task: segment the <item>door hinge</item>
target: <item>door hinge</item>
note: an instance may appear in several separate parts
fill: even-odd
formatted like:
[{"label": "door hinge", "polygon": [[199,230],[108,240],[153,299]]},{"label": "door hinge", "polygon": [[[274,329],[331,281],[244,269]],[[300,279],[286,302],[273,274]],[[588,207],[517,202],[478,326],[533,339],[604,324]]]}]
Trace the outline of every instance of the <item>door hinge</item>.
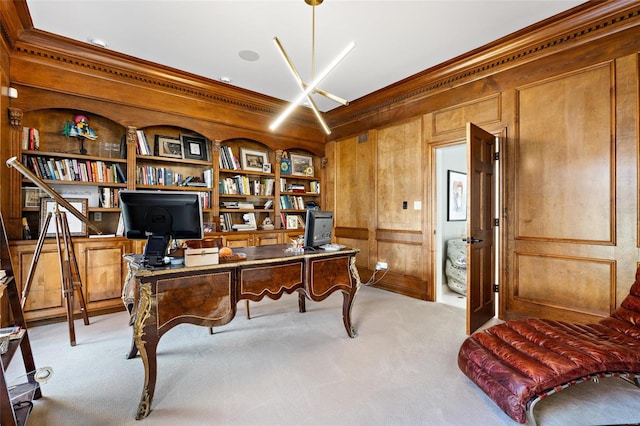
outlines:
[{"label": "door hinge", "polygon": [[494,226],[497,227],[499,226],[499,218],[494,218]]},{"label": "door hinge", "polygon": [[499,288],[498,284],[494,284],[494,292],[497,293],[499,292]]},{"label": "door hinge", "polygon": [[499,159],[499,152],[495,152],[494,155],[494,160],[498,161]]}]

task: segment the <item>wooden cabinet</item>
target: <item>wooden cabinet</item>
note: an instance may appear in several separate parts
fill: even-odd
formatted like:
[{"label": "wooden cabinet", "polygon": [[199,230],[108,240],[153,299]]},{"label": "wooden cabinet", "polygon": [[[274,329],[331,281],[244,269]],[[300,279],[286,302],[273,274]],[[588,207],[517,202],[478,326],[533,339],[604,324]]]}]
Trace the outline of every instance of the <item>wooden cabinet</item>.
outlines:
[{"label": "wooden cabinet", "polygon": [[[127,272],[122,256],[133,250],[131,242],[123,238],[80,238],[74,240],[74,249],[83,286],[83,293],[88,312],[105,311],[122,308],[121,296],[122,286]],[[66,316],[65,304],[61,289],[60,264],[55,241],[44,243],[24,308],[24,313],[26,321],[34,321]],[[10,246],[13,264],[16,265],[15,275],[18,285],[18,290],[22,292],[36,247],[35,242],[25,241],[11,241]]]}]

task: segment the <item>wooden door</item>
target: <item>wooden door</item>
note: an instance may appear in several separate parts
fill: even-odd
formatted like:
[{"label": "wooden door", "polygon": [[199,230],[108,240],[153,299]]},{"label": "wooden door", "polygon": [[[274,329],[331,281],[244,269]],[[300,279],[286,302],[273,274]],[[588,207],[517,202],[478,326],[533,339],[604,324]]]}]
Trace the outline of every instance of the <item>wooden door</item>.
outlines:
[{"label": "wooden door", "polygon": [[495,215],[494,158],[496,137],[491,134],[468,122],[467,129],[468,188],[467,195],[468,216],[467,225],[467,334],[471,334],[490,319],[494,317],[495,311],[494,285],[495,279],[494,222]]}]

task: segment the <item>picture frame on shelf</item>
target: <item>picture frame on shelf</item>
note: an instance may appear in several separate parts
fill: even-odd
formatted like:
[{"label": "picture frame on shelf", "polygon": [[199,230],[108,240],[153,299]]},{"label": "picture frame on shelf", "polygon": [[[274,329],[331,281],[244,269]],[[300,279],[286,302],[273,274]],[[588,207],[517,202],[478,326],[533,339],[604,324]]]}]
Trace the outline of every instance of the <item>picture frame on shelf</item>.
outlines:
[{"label": "picture frame on shelf", "polygon": [[467,180],[466,173],[448,170],[448,188],[447,192],[448,198],[447,207],[448,205],[447,216],[447,221],[467,221]]},{"label": "picture frame on shelf", "polygon": [[314,171],[313,168],[313,157],[311,156],[291,153],[289,156],[291,161],[291,167],[292,175],[299,176],[313,176]]},{"label": "picture frame on shelf", "polygon": [[241,147],[240,149],[241,163],[242,169],[251,171],[264,172],[264,164],[268,164],[269,161],[267,152],[263,151],[247,149]]},{"label": "picture frame on shelf", "polygon": [[[46,232],[46,237],[54,237],[56,234],[56,227],[55,218],[52,217],[46,230],[44,228],[46,219],[49,213],[54,213],[57,203],[54,198],[46,197],[41,199],[40,212],[40,232]],[[87,226],[85,222],[79,219],[62,206],[58,206],[59,210],[67,213],[66,216],[68,224],[70,236],[74,236],[87,237]],[[65,200],[84,215],[87,215],[88,199],[70,198]]]},{"label": "picture frame on shelf", "polygon": [[287,215],[286,218],[286,229],[298,229],[298,216],[296,215]]},{"label": "picture frame on shelf", "polygon": [[183,154],[185,159],[203,160],[204,161],[208,160],[208,152],[207,147],[206,138],[198,136],[181,134],[180,137],[183,147]]},{"label": "picture frame on shelf", "polygon": [[47,196],[46,192],[36,187],[23,187],[23,206],[26,208],[39,208],[41,203],[40,204],[40,199]]},{"label": "picture frame on shelf", "polygon": [[154,151],[156,151],[157,155],[162,157],[177,158],[183,159],[183,146],[181,140],[178,138],[167,136],[159,135],[155,135],[155,142]]},{"label": "picture frame on shelf", "polygon": [[266,173],[271,173],[272,171],[272,165],[269,163],[264,163],[263,165],[263,169],[262,171]]}]

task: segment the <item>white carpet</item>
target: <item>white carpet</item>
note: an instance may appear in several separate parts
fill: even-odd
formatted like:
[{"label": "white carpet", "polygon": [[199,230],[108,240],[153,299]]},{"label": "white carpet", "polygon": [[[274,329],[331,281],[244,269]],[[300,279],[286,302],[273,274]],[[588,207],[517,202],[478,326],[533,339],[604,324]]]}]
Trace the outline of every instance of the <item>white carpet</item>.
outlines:
[{"label": "white carpet", "polygon": [[[456,360],[458,348],[465,337],[465,311],[452,306],[416,300],[365,286],[357,295],[352,314],[353,323],[359,335],[354,339],[347,337],[341,317],[342,295],[335,294],[321,304],[308,301],[306,314],[297,313],[297,295],[251,304],[253,318],[246,321],[241,303],[235,319],[212,336],[205,327],[179,325],[163,337],[158,348],[158,379],[151,415],[142,421],[134,421],[143,383],[144,372],[140,359],[125,360],[132,338],[125,312],[92,318],[90,327],[76,321],[77,347],[69,347],[66,323],[35,327],[30,330],[36,365],[54,367],[54,376],[42,389],[44,397],[36,402],[29,425],[413,425],[515,425],[505,414],[459,371]],[[629,422],[640,413],[640,389],[617,391],[626,384],[617,379],[604,394],[615,392],[615,410],[602,409],[613,401],[580,404],[588,392],[573,392],[584,386],[609,386],[609,382],[596,385],[587,383],[559,393],[538,404],[540,424],[588,424],[585,419],[597,419],[584,410],[631,412],[625,421]],[[14,360],[7,375],[10,379],[21,374],[21,362]],[[621,423],[622,419],[609,417],[590,424]],[[569,402],[555,404],[554,397],[569,397]]]}]

